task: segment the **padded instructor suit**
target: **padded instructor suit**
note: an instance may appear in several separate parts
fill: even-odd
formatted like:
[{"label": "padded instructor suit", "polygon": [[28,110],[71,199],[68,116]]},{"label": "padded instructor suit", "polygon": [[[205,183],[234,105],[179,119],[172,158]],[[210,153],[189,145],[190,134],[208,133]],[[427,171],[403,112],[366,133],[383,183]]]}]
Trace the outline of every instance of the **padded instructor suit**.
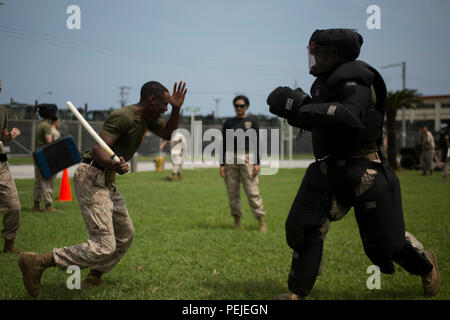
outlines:
[{"label": "padded instructor suit", "polygon": [[371,261],[385,273],[394,273],[394,261],[412,274],[423,275],[431,271],[432,265],[424,255],[423,248],[413,236],[405,232],[399,181],[394,172],[384,160],[379,148],[381,143],[386,89],[383,79],[375,69],[361,61],[350,61],[340,65],[335,69],[318,77],[311,88],[311,97],[288,119],[290,124],[312,132],[314,154],[317,160],[308,167],[300,188],[290,210],[285,226],[288,245],[294,250],[288,282],[289,288],[292,292],[304,296],[310,294],[320,268],[324,240],[330,221],[338,220],[353,206],[365,252]]}]

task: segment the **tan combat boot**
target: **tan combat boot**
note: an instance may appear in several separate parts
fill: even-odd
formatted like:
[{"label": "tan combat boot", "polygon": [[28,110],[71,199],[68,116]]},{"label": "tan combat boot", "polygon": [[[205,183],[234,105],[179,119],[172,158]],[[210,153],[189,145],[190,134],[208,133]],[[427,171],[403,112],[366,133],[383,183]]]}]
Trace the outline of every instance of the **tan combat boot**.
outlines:
[{"label": "tan combat boot", "polygon": [[425,251],[425,255],[431,264],[433,265],[433,269],[427,274],[422,276],[422,283],[424,291],[425,296],[433,296],[437,294],[439,290],[441,282],[440,274],[438,270],[437,263],[437,257],[435,253],[431,251]]},{"label": "tan combat boot", "polygon": [[6,253],[10,252],[13,253],[19,254],[20,252],[20,250],[19,249],[14,247],[14,240],[5,239],[3,252]]},{"label": "tan combat boot", "polygon": [[31,296],[36,297],[41,293],[42,289],[40,281],[44,270],[50,267],[55,266],[55,263],[53,259],[52,252],[47,253],[39,255],[35,253],[31,252],[23,252],[19,254],[19,266],[22,272],[23,280],[25,287]]},{"label": "tan combat boot", "polygon": [[182,176],[181,173],[179,173],[177,174],[177,178],[180,182],[182,180]]},{"label": "tan combat boot", "polygon": [[174,174],[172,173],[171,175],[167,177],[167,180],[172,181],[174,181]]},{"label": "tan combat boot", "polygon": [[259,231],[263,233],[266,233],[267,232],[267,228],[265,220],[265,216],[260,216],[258,217],[259,223]]},{"label": "tan combat boot", "polygon": [[34,208],[33,206],[32,211],[34,211],[41,212],[42,210],[40,208],[40,203],[36,201],[34,203]]},{"label": "tan combat boot", "polygon": [[48,204],[44,206],[46,207],[45,208],[44,211],[47,212],[56,212],[54,213],[62,212],[62,210],[57,209],[52,206],[52,204]]},{"label": "tan combat boot", "polygon": [[238,230],[242,229],[242,226],[240,221],[240,217],[238,216],[234,216],[234,220],[235,224],[233,228],[233,229]]},{"label": "tan combat boot", "polygon": [[287,293],[286,293],[278,295],[277,299],[280,300],[306,300],[306,297],[304,296],[299,295],[291,292]]},{"label": "tan combat boot", "polygon": [[90,271],[87,277],[82,281],[81,288],[85,290],[85,289],[89,289],[93,287],[97,287],[100,286],[101,282],[101,277],[103,273],[99,271],[92,269],[90,269]]}]

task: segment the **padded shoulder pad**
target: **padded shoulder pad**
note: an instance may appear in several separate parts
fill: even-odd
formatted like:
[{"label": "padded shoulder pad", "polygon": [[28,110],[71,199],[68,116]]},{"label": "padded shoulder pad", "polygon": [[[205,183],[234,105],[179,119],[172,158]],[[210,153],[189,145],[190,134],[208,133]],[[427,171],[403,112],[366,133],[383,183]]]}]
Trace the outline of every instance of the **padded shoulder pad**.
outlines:
[{"label": "padded shoulder pad", "polygon": [[338,67],[329,77],[326,82],[327,86],[331,88],[335,87],[339,82],[346,80],[360,80],[364,85],[370,86],[374,78],[374,74],[371,70],[367,68],[364,62],[356,60],[358,61],[351,61],[343,64]]},{"label": "padded shoulder pad", "polygon": [[385,111],[385,104],[387,96],[387,92],[386,85],[382,77],[378,71],[374,68],[368,64],[362,61],[359,61],[359,62],[373,72],[374,76],[373,85],[376,92],[376,96],[377,100],[375,108],[377,110],[382,114],[384,115]]}]

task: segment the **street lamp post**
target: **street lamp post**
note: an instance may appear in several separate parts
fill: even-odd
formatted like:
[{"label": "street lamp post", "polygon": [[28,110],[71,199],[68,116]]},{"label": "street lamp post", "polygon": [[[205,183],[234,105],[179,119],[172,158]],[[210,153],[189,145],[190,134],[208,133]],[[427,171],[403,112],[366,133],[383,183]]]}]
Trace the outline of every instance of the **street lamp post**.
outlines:
[{"label": "street lamp post", "polygon": [[215,117],[217,120],[219,117],[219,104],[220,100],[221,99],[218,98],[214,99],[216,104],[216,108]]},{"label": "street lamp post", "polygon": [[[406,88],[406,83],[405,85],[406,79],[406,62],[402,61],[404,62],[392,64],[386,66],[382,66],[381,69],[385,69],[387,68],[401,66],[402,68],[402,89],[405,90]],[[406,147],[406,125],[405,106],[402,106],[402,122],[401,141],[401,145],[403,148]]]},{"label": "street lamp post", "polygon": [[47,95],[50,95],[54,93],[51,91],[47,91],[49,92],[45,92],[41,93],[35,101],[35,107],[37,107],[38,103],[39,100],[41,96],[49,94]]}]

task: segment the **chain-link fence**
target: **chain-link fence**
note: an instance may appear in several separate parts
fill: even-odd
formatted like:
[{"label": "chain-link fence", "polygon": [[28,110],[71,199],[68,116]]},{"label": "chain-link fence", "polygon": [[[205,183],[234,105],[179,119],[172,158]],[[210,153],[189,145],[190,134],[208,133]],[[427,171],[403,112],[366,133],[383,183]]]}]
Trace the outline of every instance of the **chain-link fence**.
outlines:
[{"label": "chain-link fence", "polygon": [[[287,128],[282,126],[266,126],[260,128],[268,130],[267,140],[268,152],[270,155],[271,137],[271,129],[279,129],[280,148],[279,151],[284,151],[284,157],[287,158],[290,146],[289,139],[292,139],[292,155],[307,154],[313,154],[311,133],[306,131],[301,133],[299,128],[293,127],[291,137],[289,137]],[[40,120],[9,120],[8,125],[9,129],[15,127],[21,131],[21,135],[8,145],[10,156],[29,156],[34,150],[35,130]],[[65,120],[61,120],[59,130],[62,136],[72,135],[80,151],[91,148],[94,143],[93,139],[78,121]],[[159,152],[159,146],[162,141],[159,137],[148,131],[137,154],[147,156],[157,155]],[[421,133],[417,130],[413,131],[407,131],[406,137],[407,145],[411,147],[421,143]],[[202,135],[210,128],[222,129],[222,124],[202,124]],[[99,133],[103,125],[103,121],[89,121],[90,125]],[[191,131],[190,124],[182,123],[178,127]],[[399,149],[401,145],[400,138],[400,132],[397,132],[397,145]],[[212,142],[209,141],[202,141],[203,149]],[[167,145],[164,151],[169,152],[169,146]]]},{"label": "chain-link fence", "polygon": [[[9,120],[8,127],[11,128],[16,127],[21,131],[21,135],[16,138],[13,142],[9,143],[9,154],[12,156],[30,156],[35,147],[34,143],[35,137],[35,130],[40,121],[36,120]],[[94,143],[94,141],[87,131],[82,126],[78,121],[61,120],[58,128],[62,136],[71,135],[75,141],[80,151],[91,148]],[[159,152],[159,146],[162,141],[159,137],[152,133],[147,132],[138,151],[138,155],[149,156],[157,155]],[[293,128],[293,154],[312,154],[311,138],[310,133],[303,134],[301,138],[297,137],[300,131],[298,128]],[[276,129],[280,130],[279,126],[262,127],[261,129],[267,129],[267,139],[268,153],[271,154],[271,129]],[[213,128],[221,130],[222,124],[202,124],[202,137],[206,130]],[[90,121],[89,124],[99,133],[103,125],[103,121]],[[179,128],[182,128],[191,131],[190,124],[180,124]],[[202,150],[212,142],[210,141],[202,141]],[[163,150],[169,152],[169,145]],[[287,143],[285,149],[287,155]],[[281,131],[279,135],[281,138]]]}]

